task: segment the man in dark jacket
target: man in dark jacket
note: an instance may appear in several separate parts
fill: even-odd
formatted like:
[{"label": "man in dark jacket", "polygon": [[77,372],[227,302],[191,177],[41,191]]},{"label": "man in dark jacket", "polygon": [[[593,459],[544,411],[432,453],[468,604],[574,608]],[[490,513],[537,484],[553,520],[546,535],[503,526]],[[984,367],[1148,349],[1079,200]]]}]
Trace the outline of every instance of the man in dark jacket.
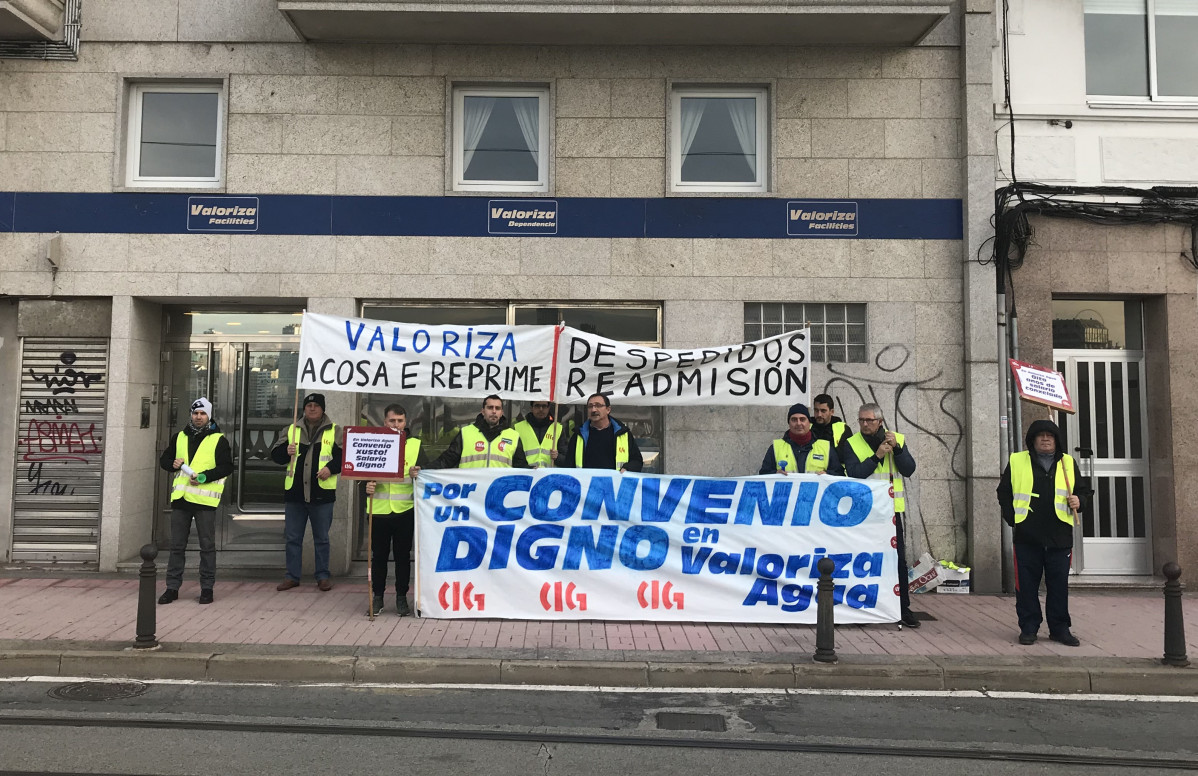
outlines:
[{"label": "man in dark jacket", "polygon": [[588,398],[586,406],[588,422],[581,425],[573,434],[557,459],[557,465],[562,467],[587,468],[640,472],[643,467],[643,458],[634,438],[627,427],[611,416],[610,401],[606,395],[594,394]]},{"label": "man in dark jacket", "polygon": [[[496,395],[489,395],[484,400],[482,410],[473,423],[462,428],[439,457],[426,467],[432,469],[455,468],[529,468],[522,447],[519,435],[504,416],[502,400]],[[413,467],[410,471],[414,478],[419,472],[421,467]]]},{"label": "man in dark jacket", "polygon": [[192,521],[195,521],[200,548],[199,572],[201,587],[199,603],[208,604],[214,601],[216,512],[224,487],[224,480],[234,469],[229,443],[211,418],[212,404],[205,398],[200,398],[191,404],[190,423],[172,439],[160,456],[160,467],[169,472],[177,472],[171,485],[171,547],[167,570],[166,589],[158,600],[158,604],[168,604],[177,600],[185,566],[185,557]]},{"label": "man in dark jacket", "polygon": [[835,450],[849,435],[847,426],[840,417],[834,414],[834,398],[825,392],[816,396],[812,401],[811,430],[816,439],[827,440]]},{"label": "man in dark jacket", "polygon": [[905,442],[905,435],[887,429],[881,407],[875,403],[866,403],[859,408],[857,420],[860,431],[844,440],[838,451],[848,477],[861,479],[874,478],[888,481],[894,502],[898,572],[902,624],[910,628],[921,627],[910,607],[908,580],[908,566],[905,551],[905,502],[903,478],[912,476],[917,465]]},{"label": "man in dark jacket", "polygon": [[552,407],[548,401],[532,401],[530,412],[513,426],[520,437],[523,451],[529,464],[535,468],[551,467],[558,454],[557,448],[562,440],[562,424],[556,421],[550,411]]},{"label": "man in dark jacket", "polygon": [[833,446],[828,440],[816,438],[807,407],[799,402],[789,408],[788,415],[788,430],[767,449],[758,474],[822,473],[843,476],[844,471]]},{"label": "man in dark jacket", "polygon": [[1073,542],[1074,513],[1082,507],[1077,488],[1077,471],[1072,457],[1063,453],[1064,444],[1056,424],[1048,420],[1037,420],[1031,424],[1026,436],[1026,450],[1012,454],[996,490],[1004,521],[1014,528],[1013,546],[1016,570],[1016,608],[1020,631],[1019,644],[1034,644],[1043,618],[1038,593],[1042,577],[1046,587],[1045,605],[1050,639],[1069,646],[1079,646],[1080,642],[1071,632],[1071,621],[1068,610],[1068,580]]},{"label": "man in dark jacket", "polygon": [[300,584],[302,568],[302,550],[307,524],[311,521],[314,544],[315,576],[319,590],[324,591],[332,590],[329,568],[330,547],[329,536],[336,493],[336,487],[343,460],[342,448],[337,440],[338,429],[325,413],[325,396],[314,393],[303,398],[303,420],[289,426],[271,451],[271,460],[287,467],[284,489],[286,561],[286,578],[276,588],[281,591],[292,589]]}]

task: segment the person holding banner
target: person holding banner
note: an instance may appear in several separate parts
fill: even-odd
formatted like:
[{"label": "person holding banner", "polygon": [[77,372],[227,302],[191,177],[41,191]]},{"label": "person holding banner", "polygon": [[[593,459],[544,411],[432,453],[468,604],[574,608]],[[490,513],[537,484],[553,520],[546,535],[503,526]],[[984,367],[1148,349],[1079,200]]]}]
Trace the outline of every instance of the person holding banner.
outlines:
[{"label": "person holding banner", "polygon": [[1046,593],[1045,605],[1050,639],[1068,646],[1079,647],[1080,641],[1071,632],[1071,621],[1068,609],[1068,581],[1074,537],[1074,517],[1082,505],[1076,489],[1077,471],[1073,457],[1062,452],[1063,442],[1059,428],[1051,420],[1037,420],[1030,425],[1026,437],[1026,450],[1011,455],[996,490],[1004,521],[1014,528],[1013,549],[1016,571],[1016,609],[1020,633],[1018,640],[1021,645],[1034,645],[1043,617],[1038,595],[1041,579],[1045,581]]},{"label": "person holding banner", "polygon": [[[463,427],[440,456],[427,467],[433,469],[460,468],[529,468],[518,434],[504,416],[502,400],[496,395],[490,395],[484,398],[482,410],[472,424]],[[414,478],[419,472],[421,467],[417,466],[410,470]]]},{"label": "person holding banner", "polygon": [[396,610],[400,617],[412,615],[412,610],[407,600],[410,580],[410,556],[413,544],[414,526],[414,487],[409,475],[414,466],[417,472],[427,461],[419,439],[411,437],[406,427],[406,410],[402,405],[392,404],[384,409],[384,424],[404,435],[404,457],[401,473],[405,479],[392,482],[367,481],[366,492],[370,501],[368,507],[373,515],[371,530],[371,549],[372,615],[380,614],[384,607],[389,556],[394,549],[395,569]]},{"label": "person holding banner", "polygon": [[177,434],[160,456],[160,467],[169,472],[176,472],[172,485],[171,500],[171,546],[166,578],[166,588],[158,600],[158,604],[168,604],[178,599],[185,566],[185,554],[193,519],[196,525],[200,549],[199,570],[201,592],[197,602],[201,604],[212,604],[216,562],[216,509],[223,493],[224,481],[234,470],[230,445],[215,422],[211,420],[212,405],[207,398],[200,398],[191,404],[190,424]]},{"label": "person holding banner", "polygon": [[302,422],[289,425],[284,434],[271,451],[272,461],[287,466],[284,497],[286,578],[276,587],[280,592],[300,586],[302,565],[302,548],[307,525],[311,522],[314,545],[315,577],[319,591],[332,590],[329,568],[330,547],[329,538],[339,472],[342,466],[343,450],[337,439],[337,427],[325,413],[325,396],[314,392],[304,397]]},{"label": "person holding banner", "polygon": [[596,393],[588,397],[586,405],[587,419],[573,434],[563,452],[557,459],[558,465],[564,467],[600,469],[639,472],[643,469],[643,457],[629,428],[611,416],[610,401],[606,395]]},{"label": "person holding banner", "polygon": [[889,481],[894,504],[898,574],[901,610],[901,624],[911,628],[920,628],[920,622],[911,610],[908,583],[908,566],[905,554],[905,541],[904,518],[905,506],[903,478],[912,476],[916,468],[916,463],[905,443],[905,435],[887,430],[881,407],[873,402],[861,405],[857,419],[860,430],[842,443],[840,450],[847,476],[858,479],[875,478]]},{"label": "person holding banner", "polygon": [[513,426],[519,436],[528,464],[534,468],[544,468],[552,466],[558,455],[557,447],[562,439],[562,426],[550,413],[550,404],[546,401],[534,401],[531,405],[531,412]]},{"label": "person holding banner", "polygon": [[811,429],[816,439],[827,440],[835,450],[848,435],[848,428],[841,418],[834,414],[834,398],[825,392],[814,397],[812,404]]},{"label": "person holding banner", "polygon": [[835,450],[828,440],[815,438],[807,406],[797,402],[788,411],[788,430],[767,449],[758,474],[771,474],[810,473],[843,476],[844,471]]}]

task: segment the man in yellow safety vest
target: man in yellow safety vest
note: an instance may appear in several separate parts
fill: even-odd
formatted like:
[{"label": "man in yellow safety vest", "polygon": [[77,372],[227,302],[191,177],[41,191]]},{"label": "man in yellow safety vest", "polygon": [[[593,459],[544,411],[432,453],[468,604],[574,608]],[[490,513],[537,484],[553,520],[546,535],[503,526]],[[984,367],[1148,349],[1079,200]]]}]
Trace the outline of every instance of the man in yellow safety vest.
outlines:
[{"label": "man in yellow safety vest", "polygon": [[410,580],[410,556],[413,544],[414,526],[414,486],[409,472],[427,463],[420,439],[411,436],[406,426],[406,409],[398,404],[391,404],[384,409],[384,424],[404,435],[404,459],[401,470],[403,479],[383,482],[367,481],[366,492],[370,500],[369,507],[373,515],[371,538],[372,615],[380,615],[384,606],[389,556],[394,549],[395,569],[396,610],[401,617],[412,615],[412,610],[407,600]]},{"label": "man in yellow safety vest", "polygon": [[[462,427],[446,449],[428,468],[529,468],[518,433],[514,430],[504,415],[502,400],[496,395],[490,395],[484,398],[482,410],[473,423]],[[411,470],[414,477],[419,473],[420,467],[415,467]]]},{"label": "man in yellow safety vest", "polygon": [[910,607],[904,525],[905,503],[903,478],[912,476],[916,468],[916,463],[905,443],[905,435],[887,430],[881,407],[874,403],[866,403],[859,408],[857,420],[860,430],[842,443],[840,450],[847,476],[860,479],[876,478],[888,481],[894,504],[899,588],[902,624],[911,628],[921,627]]},{"label": "man in yellow safety vest", "polygon": [[1046,588],[1045,610],[1050,639],[1069,646],[1080,646],[1080,641],[1071,632],[1071,621],[1068,610],[1068,582],[1074,534],[1074,512],[1082,506],[1078,493],[1089,489],[1079,488],[1074,458],[1064,453],[1059,427],[1050,420],[1037,420],[1031,424],[1026,436],[1026,450],[1012,454],[996,488],[1004,522],[1014,527],[1013,548],[1016,571],[1016,608],[1020,633],[1018,640],[1023,645],[1034,645],[1043,618],[1038,595],[1042,577]]},{"label": "man in yellow safety vest", "polygon": [[563,455],[557,459],[557,466],[639,472],[643,469],[643,457],[629,428],[611,415],[610,399],[602,394],[594,394],[587,398],[586,406],[587,420],[572,435]]},{"label": "man in yellow safety vest", "polygon": [[758,474],[772,474],[811,473],[843,476],[844,471],[834,447],[827,440],[815,438],[808,409],[803,403],[795,403],[788,411],[788,431],[773,442],[766,452]]},{"label": "man in yellow safety vest", "polygon": [[224,489],[224,480],[234,469],[229,443],[211,418],[212,406],[207,398],[200,398],[191,404],[190,423],[172,439],[160,456],[160,468],[175,473],[171,488],[171,546],[166,579],[166,589],[158,600],[158,604],[168,604],[177,600],[185,566],[185,555],[193,519],[196,525],[200,548],[199,569],[201,591],[198,601],[204,605],[214,601],[216,512]]},{"label": "man in yellow safety vest", "polygon": [[557,448],[562,440],[562,425],[554,419],[550,413],[550,403],[546,401],[534,401],[528,414],[513,426],[520,437],[523,451],[530,466],[537,468],[551,467],[558,454]]},{"label": "man in yellow safety vest", "polygon": [[329,568],[330,549],[329,538],[338,479],[343,459],[342,448],[337,440],[338,428],[325,413],[325,398],[322,394],[312,393],[303,398],[303,419],[289,426],[271,451],[272,460],[287,467],[284,485],[284,519],[286,577],[276,588],[281,591],[300,586],[303,542],[308,522],[312,525],[315,568],[314,576],[320,591],[332,590]]}]

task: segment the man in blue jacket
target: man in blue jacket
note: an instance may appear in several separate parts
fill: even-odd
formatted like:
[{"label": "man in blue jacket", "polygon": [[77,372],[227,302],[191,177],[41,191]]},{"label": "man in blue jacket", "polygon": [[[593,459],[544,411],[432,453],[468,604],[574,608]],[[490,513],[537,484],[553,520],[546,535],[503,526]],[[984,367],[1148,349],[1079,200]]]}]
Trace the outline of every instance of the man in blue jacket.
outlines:
[{"label": "man in blue jacket", "polygon": [[565,448],[555,460],[559,467],[588,468],[640,472],[643,467],[643,458],[634,438],[627,427],[611,416],[610,400],[603,394],[594,394],[587,399],[586,407],[588,422],[583,424],[574,432]]},{"label": "man in blue jacket", "polygon": [[788,411],[788,430],[767,449],[758,474],[822,473],[843,476],[844,471],[834,447],[828,440],[816,438],[808,409],[803,403],[795,403]]}]

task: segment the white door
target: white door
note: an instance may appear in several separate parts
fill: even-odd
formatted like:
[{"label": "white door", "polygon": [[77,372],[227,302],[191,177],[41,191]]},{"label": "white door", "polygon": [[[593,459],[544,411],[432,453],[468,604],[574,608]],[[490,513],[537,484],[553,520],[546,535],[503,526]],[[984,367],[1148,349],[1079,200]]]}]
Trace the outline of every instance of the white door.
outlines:
[{"label": "white door", "polygon": [[1078,414],[1058,413],[1070,450],[1080,468],[1080,476],[1089,480],[1094,492],[1093,504],[1075,530],[1074,573],[1093,575],[1138,575],[1151,573],[1151,532],[1144,354],[1141,350],[1054,350],[1055,367],[1064,374]]}]

